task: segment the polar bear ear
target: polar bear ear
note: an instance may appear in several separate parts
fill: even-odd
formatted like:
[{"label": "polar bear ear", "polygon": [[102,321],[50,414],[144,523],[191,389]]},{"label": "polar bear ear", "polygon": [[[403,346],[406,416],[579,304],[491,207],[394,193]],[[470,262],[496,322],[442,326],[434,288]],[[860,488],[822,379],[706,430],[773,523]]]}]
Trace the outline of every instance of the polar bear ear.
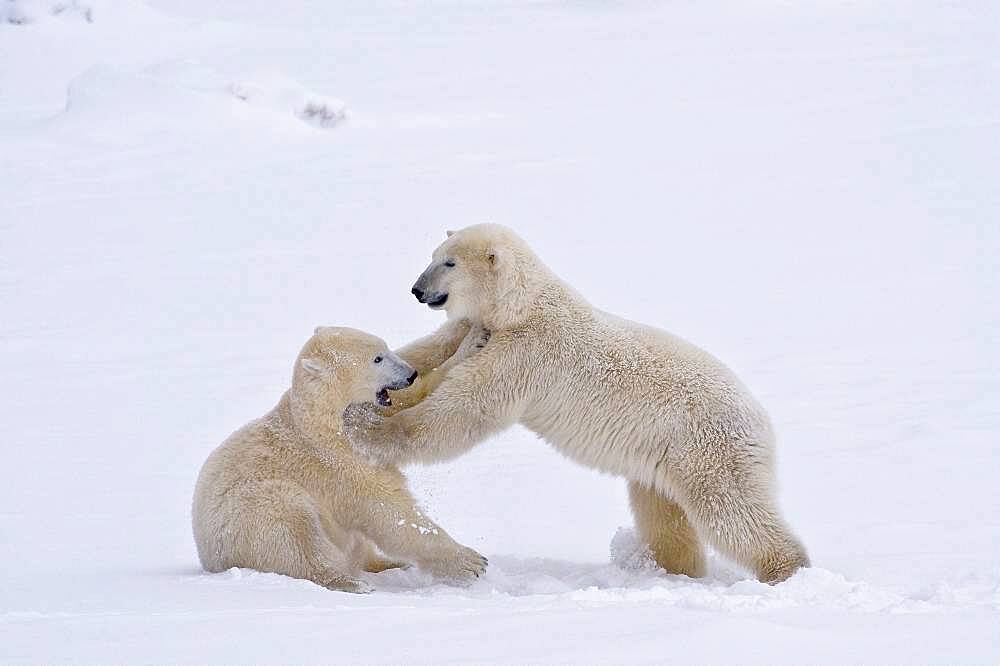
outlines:
[{"label": "polar bear ear", "polygon": [[446,230],[446,237],[451,237],[455,232],[452,230]]},{"label": "polar bear ear", "polygon": [[300,360],[300,366],[309,374],[313,376],[323,376],[329,373],[326,367],[314,360],[309,358],[304,358]]},{"label": "polar bear ear", "polygon": [[332,336],[339,336],[341,333],[341,328],[334,326],[324,326],[320,325],[322,326],[317,326],[314,330],[314,335],[324,334]]},{"label": "polar bear ear", "polygon": [[495,321],[509,323],[516,321],[523,317],[527,306],[532,298],[528,290],[529,282],[527,272],[522,266],[522,261],[518,253],[502,245],[486,248],[486,257],[495,280],[494,295]]}]

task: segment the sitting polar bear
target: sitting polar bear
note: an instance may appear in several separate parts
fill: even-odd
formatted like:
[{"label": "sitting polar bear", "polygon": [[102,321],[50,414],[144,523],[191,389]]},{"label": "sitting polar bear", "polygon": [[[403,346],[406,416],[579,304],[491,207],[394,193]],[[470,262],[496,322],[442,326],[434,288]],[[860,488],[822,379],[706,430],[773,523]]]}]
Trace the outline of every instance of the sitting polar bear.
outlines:
[{"label": "sitting polar bear", "polygon": [[499,225],[477,225],[449,234],[412,290],[420,302],[448,312],[449,317],[479,322],[492,333],[483,349],[455,366],[426,401],[387,417],[353,406],[345,416],[350,440],[361,453],[383,462],[435,461],[455,457],[490,435],[516,422],[537,433],[568,457],[590,467],[626,477],[637,528],[660,566],[670,572],[701,577],[705,572],[704,542],[753,570],[760,581],[780,582],[810,563],[805,550],[782,519],[774,497],[774,435],[767,415],[733,373],[709,354],[671,334],[596,310],[548,269],[516,234]]},{"label": "sitting polar bear", "polygon": [[[360,571],[377,572],[412,562],[444,578],[461,582],[481,575],[487,560],[475,551],[459,544],[418,509],[402,474],[394,467],[377,467],[360,458],[343,437],[341,415],[349,403],[376,400],[384,406],[392,405],[387,392],[411,386],[421,370],[438,377],[475,348],[478,340],[465,322],[457,321],[393,354],[379,338],[352,329],[320,327],[304,346],[295,365],[292,386],[270,413],[235,432],[209,456],[197,480],[192,513],[194,535],[200,560],[206,571],[217,572],[232,567],[246,567],[309,580],[331,589],[355,592],[371,591],[369,585],[356,577]],[[433,379],[401,393],[404,405],[418,402],[433,386]],[[378,556],[376,547],[391,559]]]}]

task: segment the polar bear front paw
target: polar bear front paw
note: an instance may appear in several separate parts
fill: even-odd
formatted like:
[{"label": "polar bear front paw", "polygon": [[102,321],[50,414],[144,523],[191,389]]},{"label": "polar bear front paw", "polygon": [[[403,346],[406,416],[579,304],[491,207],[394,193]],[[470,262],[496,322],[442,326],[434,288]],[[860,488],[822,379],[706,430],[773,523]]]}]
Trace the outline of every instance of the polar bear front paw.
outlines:
[{"label": "polar bear front paw", "polygon": [[338,574],[316,581],[321,585],[332,591],[346,592],[356,594],[368,594],[374,591],[374,587],[368,582],[345,575]]},{"label": "polar bear front paw", "polygon": [[490,336],[494,334],[488,328],[484,328],[480,326],[478,331],[479,335],[476,341],[476,349],[481,349],[486,346],[486,343],[490,341]]},{"label": "polar bear front paw", "polygon": [[488,329],[480,325],[479,327],[473,328],[471,332],[472,336],[472,341],[476,349],[480,349],[484,348],[491,338],[491,331]]},{"label": "polar bear front paw", "polygon": [[458,351],[455,356],[461,359],[467,358],[485,347],[489,341],[491,336],[491,331],[487,329],[480,324],[472,327],[460,346]]},{"label": "polar bear front paw", "polygon": [[469,585],[484,574],[488,563],[487,558],[471,548],[460,546],[457,550],[445,557],[424,563],[424,567],[435,576],[456,584]]}]

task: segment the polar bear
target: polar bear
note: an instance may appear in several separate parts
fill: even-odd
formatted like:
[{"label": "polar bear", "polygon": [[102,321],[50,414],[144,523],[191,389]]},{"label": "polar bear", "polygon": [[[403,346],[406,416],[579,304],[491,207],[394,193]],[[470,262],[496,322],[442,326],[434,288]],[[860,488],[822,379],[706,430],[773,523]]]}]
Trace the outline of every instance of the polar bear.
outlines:
[{"label": "polar bear", "polygon": [[201,564],[212,573],[232,567],[245,567],[306,579],[331,589],[353,592],[370,592],[370,585],[356,577],[360,571],[376,572],[413,562],[446,579],[462,583],[482,574],[487,562],[478,552],[457,543],[419,509],[397,467],[372,465],[355,453],[342,434],[341,415],[349,403],[376,400],[385,407],[393,406],[388,391],[399,391],[404,404],[415,404],[433,388],[432,382],[413,384],[420,371],[444,377],[449,367],[474,350],[478,339],[465,321],[451,321],[435,334],[414,343],[394,354],[381,339],[349,328],[319,327],[302,349],[295,364],[292,386],[270,413],[235,432],[209,456],[198,477],[192,509],[193,531]]},{"label": "polar bear", "polygon": [[515,421],[532,430],[566,456],[582,464],[626,478],[636,525],[658,564],[667,571],[697,577],[705,574],[705,543],[753,570],[760,581],[779,583],[809,563],[808,554],[781,517],[774,496],[774,435],[768,416],[733,373],[708,353],[669,333],[598,311],[552,273],[516,234],[500,225],[477,225],[452,233],[434,252],[432,261],[411,290],[419,301],[452,317],[480,322],[492,334],[482,350],[456,365],[425,401],[388,417],[353,405],[345,415],[349,438],[360,453],[382,462],[436,461],[456,456]]}]

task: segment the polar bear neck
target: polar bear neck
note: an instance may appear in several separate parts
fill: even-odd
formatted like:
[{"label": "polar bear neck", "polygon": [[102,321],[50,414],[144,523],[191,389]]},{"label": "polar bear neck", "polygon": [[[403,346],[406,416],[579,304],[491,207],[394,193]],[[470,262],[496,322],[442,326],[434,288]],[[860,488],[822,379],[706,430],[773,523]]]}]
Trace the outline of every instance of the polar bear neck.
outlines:
[{"label": "polar bear neck", "polygon": [[342,414],[346,407],[339,398],[332,396],[318,405],[316,401],[297,393],[293,388],[286,392],[279,403],[277,410],[283,421],[303,440],[314,446],[322,446],[342,437]]},{"label": "polar bear neck", "polygon": [[508,259],[513,264],[505,268],[503,276],[499,279],[492,294],[483,310],[480,320],[487,329],[496,331],[518,327],[544,310],[553,299],[561,301],[568,299],[575,300],[579,297],[535,255],[529,251],[523,251]]},{"label": "polar bear neck", "polygon": [[492,308],[487,308],[481,320],[486,329],[496,331],[520,327],[531,320],[545,319],[554,312],[557,318],[564,316],[567,309],[574,311],[579,309],[590,310],[586,300],[539,261],[535,264],[522,269],[523,279],[504,290],[498,289]]}]

